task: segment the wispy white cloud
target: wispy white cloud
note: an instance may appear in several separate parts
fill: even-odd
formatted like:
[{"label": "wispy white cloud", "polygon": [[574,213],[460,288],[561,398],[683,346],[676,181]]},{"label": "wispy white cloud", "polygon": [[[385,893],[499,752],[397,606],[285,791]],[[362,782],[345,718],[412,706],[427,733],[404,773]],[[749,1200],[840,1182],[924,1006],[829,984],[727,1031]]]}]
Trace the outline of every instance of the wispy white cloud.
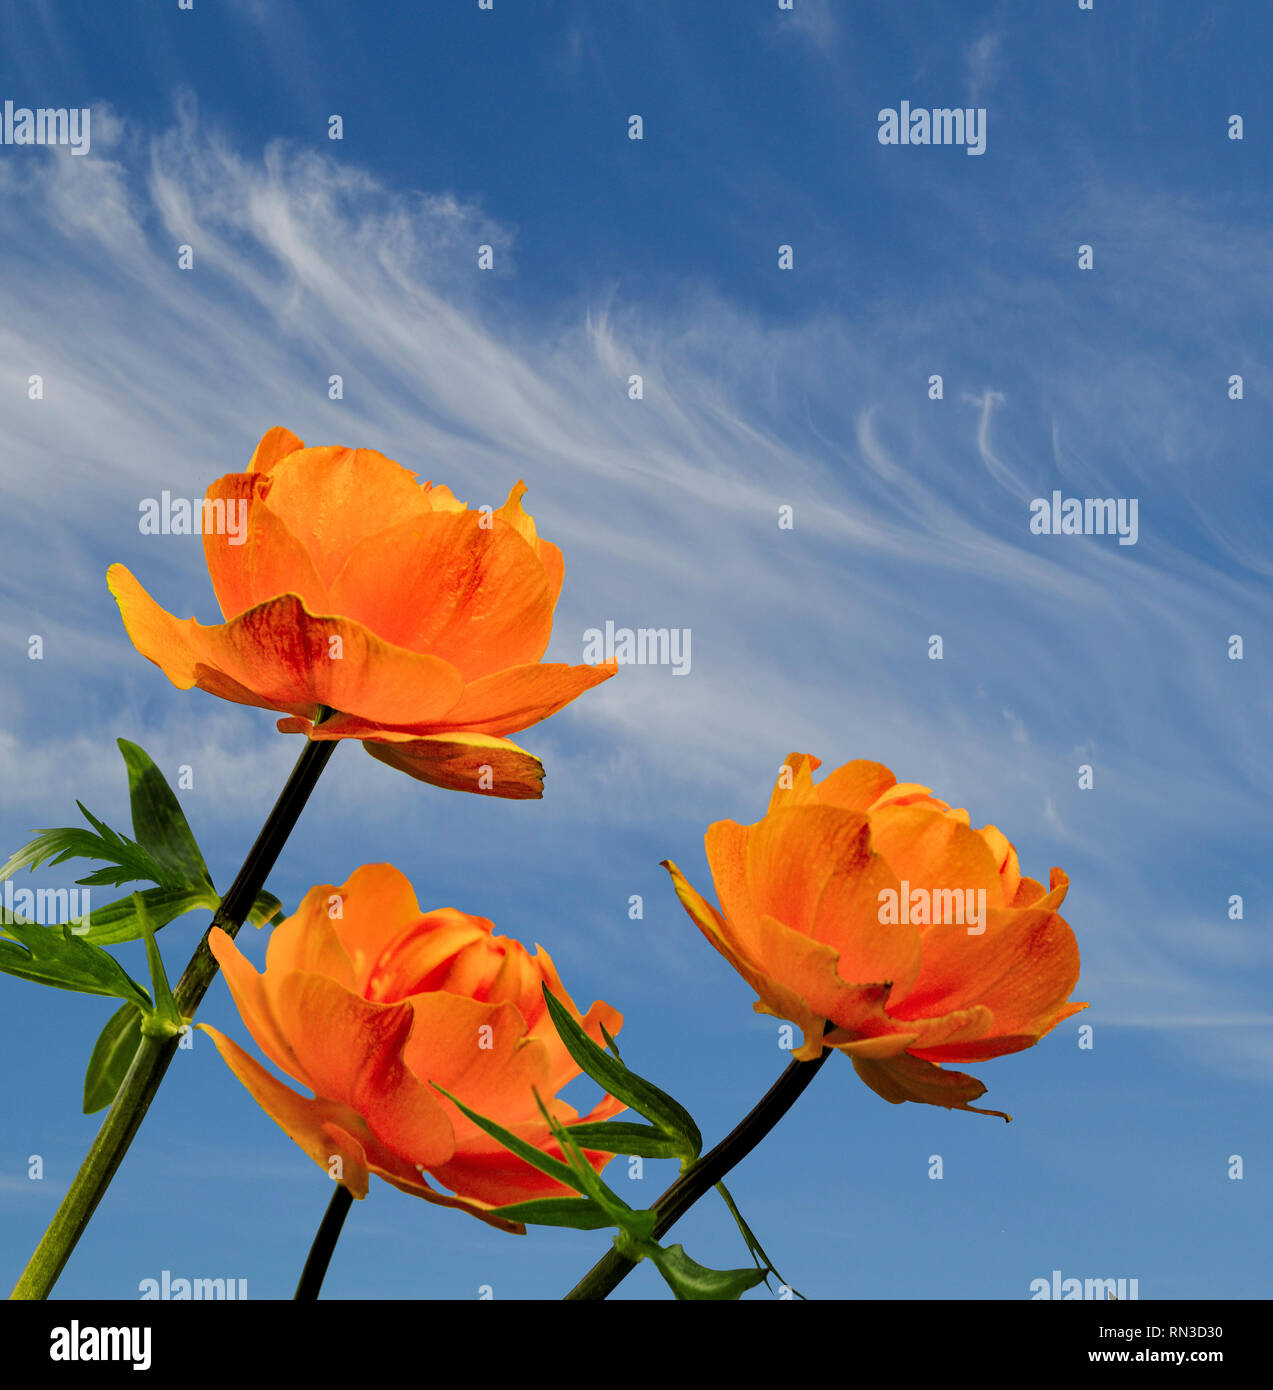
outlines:
[{"label": "wispy white cloud", "polygon": [[792,0],[792,7],[779,13],[774,27],[777,32],[794,34],[824,52],[828,52],[833,49],[837,41],[839,28],[835,12],[829,0]]},{"label": "wispy white cloud", "polygon": [[969,90],[968,95],[969,103],[975,106],[982,103],[997,78],[996,66],[999,58],[999,52],[1004,36],[1002,31],[986,30],[964,48],[964,54]]},{"label": "wispy white cloud", "polygon": [[[1132,366],[1141,347],[1128,328],[1108,367],[1096,362],[1072,305],[1042,274],[1008,290],[991,273],[975,303],[964,293],[898,305],[855,323],[828,316],[780,326],[692,286],[676,312],[655,311],[605,285],[544,321],[520,321],[477,270],[477,245],[492,244],[501,274],[517,275],[516,229],[447,190],[402,194],[338,159],[276,144],[258,156],[237,151],[182,104],[174,127],[152,142],[120,125],[95,157],[3,166],[3,272],[12,292],[0,338],[0,372],[12,382],[43,374],[45,400],[7,399],[2,424],[19,467],[5,470],[3,502],[24,524],[9,552],[3,633],[12,651],[45,632],[46,662],[12,664],[1,678],[13,717],[0,751],[15,826],[49,803],[121,794],[112,736],[125,724],[165,765],[192,762],[209,807],[269,795],[298,745],[273,735],[269,718],[175,692],[125,644],[102,572],[122,559],[173,612],[215,618],[197,539],[139,536],[137,503],[164,487],[193,498],[218,474],[240,469],[263,429],[285,423],[308,440],[374,446],[474,501],[498,503],[523,475],[540,529],[566,547],[568,577],[549,656],[580,661],[584,629],[604,622],[692,629],[693,673],[631,668],[524,740],[547,756],[552,823],[681,826],[760,815],[779,760],[792,750],[877,758],[1007,829],[1039,878],[1064,854],[1095,876],[1153,875],[1165,844],[1218,843],[1259,822],[1266,796],[1267,714],[1223,652],[1228,632],[1268,627],[1269,601],[1256,573],[1228,567],[1250,537],[1207,559],[1194,538],[1226,531],[1202,489],[1182,512],[1171,499],[1190,457],[1217,449],[1211,416],[1170,402]],[[1087,213],[1115,238],[1123,306],[1151,304],[1214,229],[1201,212],[1145,201],[1148,234],[1122,202],[1095,192]],[[1056,486],[1116,495],[1130,479],[1142,495],[1142,543],[1029,535],[1027,500]],[[376,825],[400,818],[420,788],[351,753],[332,767],[343,801]],[[1006,341],[1032,336],[1034,311],[1049,330],[1047,360],[962,371],[956,349],[988,311]],[[1273,300],[1261,239],[1237,227],[1212,273],[1263,304]],[[1200,939],[1197,954],[1131,986],[1130,1016],[1162,1017],[1164,999],[1222,961]],[[1132,959],[1158,927],[1092,895],[1077,901],[1077,927],[1104,934]],[[947,400],[927,399],[928,360],[949,357]],[[1097,788],[1076,791],[1076,747],[1090,750]],[[1167,237],[1152,259],[1136,253],[1155,230]],[[118,691],[122,707],[95,702],[92,686]],[[345,377],[344,400],[326,398],[331,373]],[[194,248],[195,269],[177,269],[179,244]],[[630,374],[644,376],[645,400],[628,399]],[[943,635],[943,661],[928,660],[930,635]],[[798,0],[803,24],[830,12]],[[1224,1016],[1221,994],[1194,1015]]]}]

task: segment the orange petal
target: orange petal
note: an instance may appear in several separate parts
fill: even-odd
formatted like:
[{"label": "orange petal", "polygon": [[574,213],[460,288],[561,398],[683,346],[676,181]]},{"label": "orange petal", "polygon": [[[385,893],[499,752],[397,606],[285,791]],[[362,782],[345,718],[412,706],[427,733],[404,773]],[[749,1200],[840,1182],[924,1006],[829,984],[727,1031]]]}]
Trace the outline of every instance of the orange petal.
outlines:
[{"label": "orange petal", "polygon": [[1005,905],[1012,905],[1022,879],[1017,852],[1007,837],[993,825],[987,825],[979,832],[988,844],[999,870],[1003,891]]},{"label": "orange petal", "polygon": [[429,481],[422,486],[432,511],[464,511],[468,508],[465,503],[457,500],[449,487]]},{"label": "orange petal", "polygon": [[371,956],[361,978],[359,991],[364,997],[381,1002],[397,1002],[422,993],[439,990],[474,997],[465,980],[459,977],[457,967],[470,951],[491,963],[489,923],[450,908],[420,914],[383,942],[379,951]]},{"label": "orange petal", "polygon": [[348,549],[347,558],[330,585],[332,608],[361,622],[389,642],[412,651],[427,652],[452,662],[469,683],[510,667],[539,661],[551,635],[553,605],[545,569],[531,546],[497,515],[487,527],[480,512],[442,512],[413,517],[386,531],[374,533]]},{"label": "orange petal", "polygon": [[[403,1054],[405,1063],[422,1082],[436,1082],[470,1108],[511,1127],[539,1116],[533,1090],[546,1095],[549,1077],[548,1055],[542,1043],[527,1038],[524,1021],[515,1007],[508,1003],[492,1004],[450,993],[432,992],[415,995],[409,1000],[416,1022]],[[483,1132],[442,1097],[438,1097],[452,1119],[457,1149],[470,1147]]]},{"label": "orange petal", "polygon": [[343,1126],[361,1127],[361,1121],[346,1107],[321,1099],[312,1100],[301,1097],[270,1075],[261,1065],[234,1042],[209,1025],[197,1024],[199,1028],[210,1036],[224,1060],[261,1107],[319,1166],[330,1172],[332,1157],[339,1157],[343,1171],[342,1183],[360,1200],[368,1194],[369,1176],[364,1154]]},{"label": "orange petal", "polygon": [[527,1229],[523,1223],[512,1222],[494,1215],[492,1209],[485,1204],[469,1199],[438,1192],[430,1186],[421,1174],[417,1174],[413,1180],[404,1180],[386,1173],[380,1173],[385,1180],[409,1195],[419,1197],[433,1204],[466,1212],[493,1227],[508,1233],[525,1235]]},{"label": "orange petal", "polygon": [[912,892],[918,888],[932,894],[939,890],[985,890],[987,908],[997,908],[1004,904],[1003,888],[995,858],[983,837],[960,821],[925,805],[888,805],[870,813],[872,847],[883,855],[898,878],[908,882]]},{"label": "orange petal", "polygon": [[788,930],[769,917],[752,923],[745,943],[732,932],[731,924],[694,889],[672,861],[663,861],[683,906],[709,942],[723,955],[758,995],[757,1011],[790,1021],[801,1029],[804,1040],[792,1055],[796,1060],[812,1060],[821,1054],[825,1021],[831,1017],[855,1026],[866,1013],[881,1014],[888,987],[881,984],[863,986],[846,984],[836,973],[834,950]]},{"label": "orange petal", "polygon": [[533,517],[522,508],[521,499],[527,490],[524,481],[519,480],[510,492],[509,498],[495,514],[512,526],[535,551],[544,567],[548,580],[552,603],[554,608],[559,597],[564,576],[564,560],[559,547],[539,537]]},{"label": "orange petal", "polygon": [[935,1062],[952,1062],[965,1063],[978,1062],[1024,1050],[1034,1045],[1061,1022],[1088,1007],[1086,1003],[1066,1003],[1054,1013],[1039,1019],[1031,1032],[1000,1035],[987,1029],[984,1037],[970,1041],[956,1041],[930,1046],[917,1045],[911,1050],[913,1055]]},{"label": "orange petal", "polygon": [[367,539],[402,524],[407,518],[428,516],[433,510],[431,490],[418,484],[412,472],[374,450],[337,447],[314,447],[291,453],[272,464],[268,475],[270,508],[307,549],[321,581],[329,588],[352,551]]},{"label": "orange petal", "polygon": [[[453,1161],[429,1170],[437,1180],[467,1198],[496,1206],[550,1197],[576,1196],[571,1189],[531,1166],[506,1149],[500,1147],[491,1152],[459,1151]],[[536,1146],[549,1155],[564,1161],[561,1149],[545,1126],[542,1140]],[[594,1170],[599,1172],[611,1161],[612,1155],[595,1153],[584,1149],[585,1156]],[[525,1135],[518,1135],[530,1142],[534,1140]]]},{"label": "orange petal", "polygon": [[897,785],[893,773],[881,763],[860,759],[845,764],[828,775],[817,788],[818,798],[822,804],[841,807],[848,810],[867,811],[882,797]]},{"label": "orange petal", "polygon": [[1075,987],[1079,973],[1079,953],[1074,934],[1063,918],[1046,908],[988,909],[983,933],[970,935],[965,925],[936,923],[923,934],[923,963],[910,993],[889,1007],[894,1017],[910,1020],[983,1004],[994,1012],[994,1025],[988,1037],[1035,1033],[1040,1019],[1054,1018]]},{"label": "orange petal", "polygon": [[264,979],[241,952],[227,933],[218,926],[209,931],[209,949],[219,966],[243,1021],[257,1044],[273,1063],[299,1083],[317,1091],[299,1058],[273,1015]]},{"label": "orange petal", "polygon": [[721,907],[721,933],[735,952],[745,956],[751,954],[749,943],[755,933],[756,919],[747,872],[749,842],[756,827],[740,825],[732,820],[712,823],[705,835],[705,850],[713,881]]},{"label": "orange petal", "polygon": [[378,760],[417,779],[445,789],[509,799],[542,799],[544,770],[538,758],[509,741],[482,734],[451,734],[423,737],[382,735],[362,740],[364,749]]},{"label": "orange petal", "polygon": [[[909,924],[880,924],[881,892],[898,893],[898,879],[887,861],[871,849],[873,824],[865,814],[829,806],[799,806],[770,813],[752,830],[747,851],[747,875],[754,911],[772,916],[794,932],[830,946],[839,958],[836,969],[841,979],[852,982],[890,981],[898,993],[905,993],[920,966],[920,933]],[[780,962],[768,962],[775,973],[781,973]]]},{"label": "orange petal", "polygon": [[602,664],[574,666],[554,663],[533,663],[511,668],[467,684],[458,702],[443,718],[418,726],[396,726],[392,728],[343,713],[327,719],[316,732],[307,721],[291,719],[278,722],[280,732],[305,733],[316,739],[364,738],[384,733],[422,737],[459,732],[503,737],[518,732],[550,717],[587,690],[618,673],[617,661]]},{"label": "orange petal", "polygon": [[[267,955],[267,970],[281,974],[290,970],[305,970],[325,975],[366,998],[366,978],[388,945],[406,926],[422,917],[414,891],[407,877],[390,864],[361,865],[342,886],[323,885],[310,890],[294,916],[274,929]],[[330,943],[334,935],[339,951]]]},{"label": "orange petal", "polygon": [[266,972],[276,977],[294,971],[306,971],[325,976],[358,993],[357,970],[337,933],[331,914],[334,899],[338,910],[343,911],[345,890],[331,885],[316,885],[308,891],[296,911],[273,929],[267,949]]},{"label": "orange petal", "polygon": [[275,426],[268,430],[257,445],[248,467],[249,472],[268,473],[275,465],[292,453],[305,448],[303,442],[292,432],[283,427]]},{"label": "orange petal", "polygon": [[564,557],[560,548],[553,543],[540,538],[538,543],[539,557],[544,566],[554,610],[559,599],[564,579]]},{"label": "orange petal", "polygon": [[517,733],[550,717],[584,693],[617,673],[619,664],[614,661],[602,664],[573,666],[561,663],[536,663],[512,667],[467,684],[458,702],[434,728],[437,733],[455,730],[501,736]]},{"label": "orange petal", "polygon": [[393,647],[350,619],[309,615],[297,595],[284,595],[246,611],[222,626],[203,626],[192,619],[178,620],[160,608],[124,566],[114,565],[107,575],[132,643],[182,690],[195,686],[233,701],[311,718],[319,704],[390,724],[439,717],[452,707],[462,691],[463,681],[454,667],[441,659]]},{"label": "orange petal", "polygon": [[389,1149],[427,1167],[450,1156],[454,1147],[454,1135],[438,1095],[404,1066],[403,1052],[414,1018],[410,1004],[381,1005],[363,999],[330,980],[311,974],[295,973],[265,980],[272,1010],[282,1032],[286,1035],[318,1095],[345,1105],[364,1117],[372,1134]]},{"label": "orange petal", "polygon": [[984,1094],[987,1088],[975,1078],[963,1073],[946,1071],[932,1063],[904,1055],[898,1057],[876,1060],[859,1057],[853,1058],[853,1064],[860,1078],[878,1094],[893,1104],[912,1101],[997,1116],[1009,1121],[1012,1117],[1002,1112],[978,1109],[968,1103]]},{"label": "orange petal", "polygon": [[[269,508],[262,495],[269,489],[269,478],[258,473],[226,475],[207,489],[205,501],[224,509],[225,530],[204,530],[203,546],[211,580],[224,618],[231,619],[256,605],[288,592],[298,594],[310,612],[330,611],[328,595],[303,544]],[[240,516],[246,522],[246,531],[236,531]]]},{"label": "orange petal", "polygon": [[783,763],[769,803],[768,811],[788,806],[818,804],[819,793],[812,780],[812,772],[821,766],[821,761],[812,755],[792,753]]},{"label": "orange petal", "polygon": [[[877,810],[887,806],[900,806],[919,805],[946,813],[951,809],[947,803],[932,796],[930,788],[915,783],[898,783],[884,792],[873,804],[871,810]],[[967,824],[967,812],[954,812],[956,816],[962,818]]]}]

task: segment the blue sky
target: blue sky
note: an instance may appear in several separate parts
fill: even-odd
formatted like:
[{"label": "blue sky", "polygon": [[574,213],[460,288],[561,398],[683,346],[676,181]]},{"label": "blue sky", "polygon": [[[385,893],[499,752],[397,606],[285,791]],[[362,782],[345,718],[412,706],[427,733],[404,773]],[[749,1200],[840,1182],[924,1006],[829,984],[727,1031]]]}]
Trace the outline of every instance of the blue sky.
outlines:
[{"label": "blue sky", "polygon": [[[691,628],[692,672],[633,666],[522,739],[549,771],[542,803],[508,804],[434,791],[340,747],[269,885],[287,903],[371,860],[397,863],[426,907],[455,905],[551,952],[577,1001],[604,997],[625,1013],[624,1057],[687,1104],[714,1143],[782,1069],[776,1024],[690,924],[657,863],[668,856],[706,888],[702,833],[714,819],[757,820],[785,755],[875,759],[1007,832],[1034,878],[1064,866],[1088,1009],[1028,1052],[971,1067],[1014,1123],[880,1100],[834,1057],[777,1131],[732,1177],[738,1203],[786,1277],[811,1297],[1027,1298],[1036,1277],[1137,1277],[1141,1297],[1268,1297],[1270,1275],[1252,1236],[1270,1217],[1268,858],[1271,405],[1268,15],[1260,5],[910,3],[743,0],[349,6],[326,0],[103,6],[42,0],[6,16],[0,98],[92,108],[91,152],[0,145],[0,405],[5,562],[0,569],[0,840],[6,853],[86,806],[127,827],[120,736],[195,774],[183,801],[221,888],[228,885],[300,749],[266,714],[176,690],[128,644],[104,575],[122,561],[172,613],[217,618],[198,538],[139,534],[141,498],[199,495],[279,423],[308,441],[374,447],[477,504],[526,479],[528,507],[568,560],[549,659],[581,661],[584,630],[605,624]],[[251,1297],[289,1297],[328,1195],[327,1179],[254,1105],[202,1036],[178,1061],[56,1294],[131,1298],[149,1276],[246,1277]],[[98,1126],[77,1112],[84,1064],[110,1004],[2,979],[6,1122],[0,1146],[0,1261],[15,1279]],[[377,1184],[352,1214],[324,1290],[328,1297],[558,1297],[603,1253],[605,1235],[538,1231],[515,1239]],[[986,108],[987,151],[879,144],[877,112],[900,105]],[[1062,494],[1139,499],[1139,538],[1031,535],[1029,502]],[[675,1230],[700,1261],[747,1262],[726,1212],[705,1200]],[[205,924],[190,915],[160,938],[175,974]],[[642,1184],[614,1179],[633,1205],[652,1201],[672,1175],[649,1163]],[[221,983],[200,1017],[247,1041]],[[640,1268],[614,1297],[663,1296],[656,1273]]]}]

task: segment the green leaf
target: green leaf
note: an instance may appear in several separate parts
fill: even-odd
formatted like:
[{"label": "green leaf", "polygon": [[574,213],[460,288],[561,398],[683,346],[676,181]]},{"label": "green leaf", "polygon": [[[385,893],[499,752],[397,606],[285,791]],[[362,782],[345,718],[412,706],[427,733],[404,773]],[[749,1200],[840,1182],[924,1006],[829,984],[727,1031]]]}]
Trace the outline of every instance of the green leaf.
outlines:
[{"label": "green leaf", "polygon": [[607,1213],[589,1197],[563,1197],[532,1200],[497,1208],[491,1214],[519,1222],[585,1230],[602,1229],[613,1224]]},{"label": "green leaf", "polygon": [[598,1082],[608,1092],[651,1121],[666,1134],[682,1141],[678,1152],[689,1158],[697,1158],[702,1148],[702,1135],[689,1112],[670,1096],[633,1072],[594,1043],[544,984],[543,991],[548,1009],[560,1038],[570,1054],[584,1072]]},{"label": "green leaf", "polygon": [[83,1113],[92,1114],[110,1105],[118,1092],[140,1042],[142,1014],[136,1004],[130,1002],[123,1005],[108,1021],[96,1043],[89,1061],[84,1083]]},{"label": "green leaf", "polygon": [[684,1145],[682,1140],[670,1136],[650,1125],[618,1121],[607,1121],[577,1124],[569,1127],[570,1135],[582,1149],[619,1155],[658,1158],[675,1158],[683,1155]]},{"label": "green leaf", "polygon": [[648,1251],[648,1258],[656,1265],[678,1300],[737,1300],[742,1293],[764,1281],[764,1271],[755,1269],[716,1270],[701,1265],[688,1256],[680,1244],[654,1248]]},{"label": "green leaf", "polygon": [[[246,920],[253,926],[260,927],[284,916],[284,909],[281,900],[269,893],[262,891],[255,900]],[[214,907],[221,905],[218,896],[210,905]]]},{"label": "green leaf", "polygon": [[48,927],[15,921],[11,914],[0,912],[0,971],[39,983],[78,992],[111,996],[136,1002],[148,1013],[151,1009],[151,1001],[145,990],[128,976],[110,954],[76,936],[67,925]]},{"label": "green leaf", "polygon": [[147,851],[98,820],[77,800],[80,811],[95,829],[67,827],[38,830],[35,839],[19,850],[0,868],[0,881],[10,877],[21,868],[33,869],[44,863],[55,865],[75,857],[103,861],[108,866],[97,870],[76,881],[86,886],[115,886],[135,881],[165,882],[164,872]]},{"label": "green leaf", "polygon": [[163,875],[154,882],[170,886],[204,887],[213,891],[213,883],[200,849],[177,799],[159,769],[141,747],[121,738],[117,742],[127,767],[134,836],[138,844],[151,855]]},{"label": "green leaf", "polygon": [[786,1281],[780,1274],[743,1217],[723,1181],[715,1184],[717,1190],[721,1195],[732,1215],[754,1260],[761,1266],[768,1286],[768,1274],[772,1273],[782,1285],[803,1301],[807,1301],[806,1297]]},{"label": "green leaf", "polygon": [[197,908],[215,909],[219,904],[219,897],[209,889],[155,887],[132,894],[90,911],[88,932],[76,933],[90,943],[104,946],[142,939],[144,934],[134,899],[141,897],[153,929],[158,930],[173,920]]},{"label": "green leaf", "polygon": [[584,1188],[574,1170],[570,1165],[546,1154],[492,1120],[470,1109],[444,1088],[433,1081],[432,1085],[457,1106],[463,1114],[519,1157],[540,1171],[578,1192],[585,1193]]},{"label": "green leaf", "polygon": [[620,1063],[624,1065],[616,1040],[611,1035],[606,1028],[604,1024],[599,1021],[599,1027],[606,1045],[608,1049]]},{"label": "green leaf", "polygon": [[134,893],[137,913],[143,927],[154,1001],[154,1010],[142,1020],[141,1031],[144,1036],[167,1037],[175,1036],[184,1030],[185,1022],[175,1002],[154,934],[139,893]]},{"label": "green leaf", "polygon": [[609,1215],[611,1223],[630,1231],[629,1219],[633,1214],[632,1208],[605,1184],[571,1136],[568,1128],[549,1114],[536,1089],[533,1094],[542,1117],[559,1144],[578,1180],[578,1188],[591,1198]]}]

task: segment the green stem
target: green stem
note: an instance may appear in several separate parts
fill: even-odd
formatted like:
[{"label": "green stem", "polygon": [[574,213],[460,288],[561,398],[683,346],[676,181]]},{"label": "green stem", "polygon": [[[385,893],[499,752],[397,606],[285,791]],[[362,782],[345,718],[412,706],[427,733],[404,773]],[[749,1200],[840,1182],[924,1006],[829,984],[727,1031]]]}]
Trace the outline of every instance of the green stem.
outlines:
[{"label": "green stem", "polygon": [[[45,1233],[9,1297],[13,1299],[38,1300],[47,1298],[130,1146],[180,1043],[179,1037],[159,1038],[144,1036],[100,1130]],[[286,785],[177,985],[174,1002],[184,1019],[192,1017],[218,970],[208,944],[211,927],[220,927],[231,937],[235,936],[262,889],[317,780],[336,746],[336,741],[307,741]],[[320,710],[317,724],[330,715],[330,711]]]},{"label": "green stem", "polygon": [[[722,1181],[726,1173],[755,1148],[794,1104],[829,1056],[831,1049],[825,1049],[812,1061],[792,1061],[757,1105],[721,1142],[687,1169],[655,1202],[653,1209],[659,1215],[653,1230],[654,1239],[659,1239],[704,1193]],[[600,1300],[605,1298],[638,1263],[612,1248],[564,1298],[568,1300]]]},{"label": "green stem", "polygon": [[353,1201],[352,1193],[342,1184],[338,1184],[323,1217],[294,1295],[294,1300],[316,1300],[345,1220]]}]

